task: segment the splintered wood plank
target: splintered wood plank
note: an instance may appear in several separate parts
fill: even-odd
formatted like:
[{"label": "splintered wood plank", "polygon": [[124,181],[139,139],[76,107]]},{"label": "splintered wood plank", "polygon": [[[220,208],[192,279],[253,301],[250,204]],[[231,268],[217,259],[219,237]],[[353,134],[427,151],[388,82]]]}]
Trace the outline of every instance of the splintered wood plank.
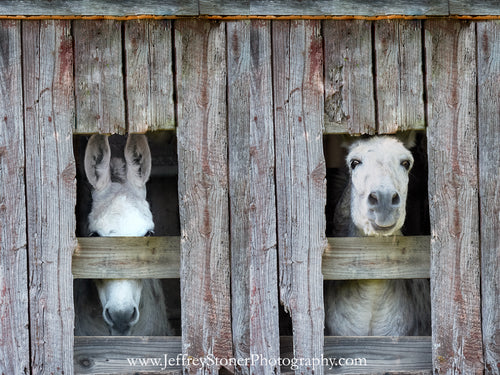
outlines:
[{"label": "splintered wood plank", "polygon": [[[181,229],[181,290],[183,353],[196,358],[212,355],[219,359],[232,357],[229,223],[227,137],[226,78],[226,43],[224,23],[194,20],[181,20],[175,22],[175,41],[178,97],[178,128],[177,133],[179,169],[179,206]],[[220,366],[208,364],[203,365],[191,364],[184,368],[188,374],[216,373]]]},{"label": "splintered wood plank", "polygon": [[125,22],[126,85],[126,90],[128,121],[128,131],[134,133],[143,133],[147,131],[175,129],[174,106],[173,99],[174,77],[172,69],[172,34],[171,21],[138,20]]},{"label": "splintered wood plank", "polygon": [[368,21],[357,20],[347,21],[328,20],[323,22],[323,27],[325,55],[325,87],[324,120],[326,133],[374,134],[376,129],[375,107],[372,66],[372,23]]},{"label": "splintered wood plank", "polygon": [[378,134],[391,133],[412,129],[425,129],[425,121],[423,95],[422,40],[421,21],[390,20],[375,22],[376,85],[378,112]]},{"label": "splintered wood plank", "polygon": [[389,0],[377,0],[361,2],[354,0],[331,1],[313,0],[246,0],[242,1],[228,0],[200,0],[200,14],[223,15],[314,15],[318,16],[325,15],[364,15],[369,16],[394,14],[417,15],[447,15],[448,11],[447,2],[438,0],[417,0],[413,1],[409,0],[401,0],[396,2]]},{"label": "splintered wood plank", "polygon": [[[274,171],[275,163],[271,55],[271,27],[269,21],[242,21],[227,23],[228,59],[228,99],[229,175],[231,211],[232,311],[235,358],[249,358],[253,355],[259,355],[265,358],[279,358],[279,350],[276,217]],[[241,374],[275,374],[279,366],[258,366],[252,365],[239,368]]]},{"label": "splintered wood plank", "polygon": [[75,20],[73,24],[73,30],[75,49],[75,73],[76,121],[76,133],[94,133],[98,132],[108,134],[118,133],[122,134],[126,132],[124,96],[122,66],[122,51],[121,22],[108,20],[90,21]]},{"label": "splintered wood plank", "polygon": [[474,24],[456,21],[433,20],[425,22],[425,44],[427,69],[428,109],[429,200],[431,225],[431,279],[433,359],[434,373],[445,374],[483,374],[481,324],[478,177],[476,99],[476,37]]},{"label": "splintered wood plank", "polygon": [[143,337],[130,336],[126,337],[108,336],[103,337],[95,336],[76,336],[75,340],[74,357],[74,373],[79,374],[110,374],[131,375],[147,373],[168,373],[169,375],[182,374],[182,364],[189,359],[180,355],[181,351],[181,337],[169,337],[157,336]]},{"label": "splintered wood plank", "polygon": [[25,197],[24,162],[25,153],[24,144],[22,95],[21,42],[21,21],[0,21],[0,119],[0,189],[0,335],[1,339],[0,352],[0,374],[30,374],[29,336],[27,251]]},{"label": "splintered wood plank", "polygon": [[78,246],[73,256],[72,269],[74,278],[164,278],[179,278],[180,260],[179,237],[84,237],[78,238]]},{"label": "splintered wood plank", "polygon": [[481,251],[482,321],[484,356],[485,369],[487,374],[498,374],[500,361],[500,286],[498,282],[500,278],[500,181],[499,177],[500,165],[500,63],[500,22],[479,22],[477,26],[478,54],[478,114],[480,201],[481,219],[480,223],[481,233]]},{"label": "splintered wood plank", "polygon": [[[278,221],[279,276],[280,298],[292,318],[294,333],[294,354],[296,358],[320,358],[323,352],[324,306],[323,301],[323,278],[321,272],[321,256],[326,247],[324,210],[326,202],[325,165],[322,142],[323,136],[323,53],[320,21],[288,21],[273,23],[273,42],[274,100],[276,143],[276,193]],[[298,373],[313,373],[310,367],[302,365],[297,369]],[[316,373],[323,374],[320,368]]]},{"label": "splintered wood plank", "polygon": [[71,265],[72,254],[76,246],[75,230],[76,174],[73,152],[74,99],[73,92],[73,52],[70,21],[37,21],[23,23],[23,56],[26,147],[26,184],[28,228],[30,319],[32,373],[72,373],[74,316]]}]

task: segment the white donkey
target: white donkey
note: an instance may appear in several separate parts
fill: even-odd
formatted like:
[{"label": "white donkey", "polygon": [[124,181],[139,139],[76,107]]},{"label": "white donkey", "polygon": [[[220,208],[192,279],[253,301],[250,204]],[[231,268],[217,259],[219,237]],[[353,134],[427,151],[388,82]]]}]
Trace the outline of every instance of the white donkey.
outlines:
[{"label": "white donkey", "polygon": [[[111,151],[107,136],[95,134],[90,138],[85,153],[85,171],[89,182],[94,189],[92,193],[92,207],[89,217],[89,229],[95,236],[144,236],[152,233],[154,226],[150,209],[146,197],[146,185],[151,169],[151,156],[146,136],[142,135],[129,135],[124,152],[125,162],[120,158],[111,158]],[[165,297],[159,280],[121,279],[103,279],[92,282],[81,280],[75,281],[75,302],[76,306],[75,335],[167,335],[172,333],[167,317]],[[95,294],[96,286],[99,299]]]},{"label": "white donkey", "polygon": [[[358,141],[351,146],[346,160],[350,173],[350,180],[337,206],[335,213],[336,236],[383,236],[400,235],[405,220],[409,173],[413,165],[412,153],[395,137],[373,137]],[[385,336],[430,335],[430,293],[428,280],[355,280],[351,281],[331,281],[325,283],[326,335],[359,336],[376,335]]]}]

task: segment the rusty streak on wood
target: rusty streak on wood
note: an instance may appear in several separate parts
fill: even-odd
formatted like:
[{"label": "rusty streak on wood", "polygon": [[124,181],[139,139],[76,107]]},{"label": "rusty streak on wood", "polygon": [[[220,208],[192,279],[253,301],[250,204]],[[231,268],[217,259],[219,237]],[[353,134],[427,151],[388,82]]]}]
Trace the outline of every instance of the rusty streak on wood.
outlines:
[{"label": "rusty streak on wood", "polygon": [[429,199],[431,226],[431,281],[433,349],[433,369],[436,374],[483,374],[481,323],[479,230],[478,173],[476,110],[476,45],[475,24],[458,21],[427,21],[425,25],[425,48],[426,52],[429,126],[428,131],[429,181]]},{"label": "rusty streak on wood", "polygon": [[28,233],[31,353],[32,373],[71,373],[73,361],[73,294],[71,268],[72,254],[76,246],[75,230],[76,174],[72,143],[73,139],[72,130],[74,123],[73,69],[73,50],[70,21],[41,21],[23,23],[23,55],[26,146],[26,170]]},{"label": "rusty streak on wood", "polygon": [[500,165],[500,98],[500,36],[500,23],[482,22],[477,24],[478,58],[478,112],[480,206],[481,218],[481,252],[482,322],[485,372],[489,374],[498,374],[500,370],[500,277],[499,271],[500,263],[500,181],[499,177]]},{"label": "rusty streak on wood", "polygon": [[122,71],[122,45],[121,22],[104,20],[106,21],[73,21],[73,29],[75,52],[75,73],[76,121],[76,132],[81,133],[101,133],[110,134],[117,133],[122,134],[126,132],[124,95],[124,85]]},{"label": "rusty streak on wood", "polygon": [[[324,211],[326,202],[325,163],[323,153],[323,56],[322,39],[320,33],[321,25],[320,21],[291,21],[289,22],[273,23],[273,52],[275,127],[276,147],[276,192],[278,223],[279,274],[280,297],[285,308],[291,315],[294,332],[294,352],[296,357],[319,358],[323,352],[324,309],[322,288],[323,282],[321,271],[321,255],[326,247],[325,228],[326,224]],[[297,371],[304,373],[311,373],[309,366],[301,365]]]},{"label": "rusty streak on wood", "polygon": [[[276,217],[274,170],[275,163],[271,55],[271,26],[269,21],[245,21],[227,23],[228,59],[228,120],[231,221],[232,300],[233,338],[235,358],[249,358],[253,355],[259,355],[265,358],[279,358],[279,348]],[[276,374],[277,366],[261,366],[249,365],[238,369],[241,374]]]},{"label": "rusty streak on wood", "polygon": [[[186,20],[175,22],[175,46],[176,54],[179,126],[177,131],[179,170],[179,206],[181,229],[181,301],[182,311],[183,353],[195,357],[215,356],[219,358],[230,358],[232,354],[230,287],[229,203],[228,180],[226,84],[226,49],[225,24],[205,21]],[[193,364],[184,368],[187,374],[217,373],[219,365],[207,365],[202,368]]]},{"label": "rusty streak on wood", "polygon": [[21,374],[30,373],[29,342],[28,289],[27,252],[24,167],[25,152],[24,145],[22,96],[21,27],[20,21],[0,21],[0,171],[0,335],[1,339],[0,352],[0,374]]}]

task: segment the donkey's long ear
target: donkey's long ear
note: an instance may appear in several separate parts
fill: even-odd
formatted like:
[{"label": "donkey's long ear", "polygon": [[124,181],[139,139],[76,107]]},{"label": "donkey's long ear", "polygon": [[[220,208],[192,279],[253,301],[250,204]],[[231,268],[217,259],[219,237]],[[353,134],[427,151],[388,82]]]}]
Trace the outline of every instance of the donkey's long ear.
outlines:
[{"label": "donkey's long ear", "polygon": [[93,134],[87,145],[85,153],[85,169],[86,175],[90,183],[96,190],[100,190],[108,186],[111,182],[110,167],[110,163],[111,153],[107,135]]},{"label": "donkey's long ear", "polygon": [[413,148],[416,144],[416,139],[417,135],[416,131],[412,130],[408,130],[410,131],[405,131],[397,133],[396,136],[404,145],[407,149],[409,149]]},{"label": "donkey's long ear", "polygon": [[127,178],[129,182],[139,187],[144,185],[150,176],[151,168],[151,155],[146,136],[139,134],[130,134],[127,139],[127,142],[125,147],[124,154],[127,166]]}]

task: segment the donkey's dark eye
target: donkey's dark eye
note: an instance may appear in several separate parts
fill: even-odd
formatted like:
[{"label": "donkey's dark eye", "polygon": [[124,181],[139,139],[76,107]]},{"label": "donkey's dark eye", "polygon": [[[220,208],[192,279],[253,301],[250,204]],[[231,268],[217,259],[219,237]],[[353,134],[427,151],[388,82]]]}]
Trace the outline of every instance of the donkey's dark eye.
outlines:
[{"label": "donkey's dark eye", "polygon": [[89,232],[89,237],[100,237],[100,235],[96,232],[91,232],[90,234]]},{"label": "donkey's dark eye", "polygon": [[145,235],[146,237],[151,236],[152,236],[154,235],[154,231],[148,231]]},{"label": "donkey's dark eye", "polygon": [[351,170],[354,170],[358,165],[362,164],[360,160],[356,159],[352,159],[350,162],[350,166]]},{"label": "donkey's dark eye", "polygon": [[407,170],[409,170],[411,166],[411,164],[409,160],[403,160],[401,163],[402,166]]}]

